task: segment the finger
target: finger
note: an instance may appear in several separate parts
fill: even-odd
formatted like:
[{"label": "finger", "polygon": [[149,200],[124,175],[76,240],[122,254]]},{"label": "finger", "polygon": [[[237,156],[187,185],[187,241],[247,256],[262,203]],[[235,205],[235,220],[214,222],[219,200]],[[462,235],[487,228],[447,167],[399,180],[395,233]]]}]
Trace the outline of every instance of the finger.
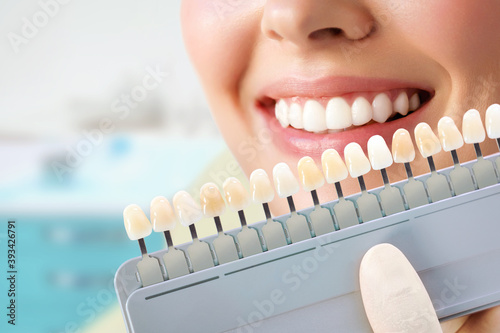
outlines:
[{"label": "finger", "polygon": [[388,244],[381,244],[371,248],[363,257],[360,267],[360,286],[364,307],[371,326],[375,333],[402,332],[414,333],[418,332],[427,333],[442,332],[440,325],[429,296],[426,291],[424,286],[413,267],[401,251],[392,245]]}]

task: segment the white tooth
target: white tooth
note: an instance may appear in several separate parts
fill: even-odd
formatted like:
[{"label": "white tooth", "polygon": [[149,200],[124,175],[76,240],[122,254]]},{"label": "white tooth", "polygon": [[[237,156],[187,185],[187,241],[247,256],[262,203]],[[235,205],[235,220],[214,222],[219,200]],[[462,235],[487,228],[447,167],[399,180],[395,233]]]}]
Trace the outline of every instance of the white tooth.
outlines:
[{"label": "white tooth", "polygon": [[390,98],[384,93],[379,93],[374,99],[372,103],[373,113],[373,118],[376,122],[383,123],[392,115],[392,111],[393,107]]},{"label": "white tooth", "polygon": [[393,104],[394,110],[404,116],[408,114],[409,110],[409,101],[406,92],[401,92],[396,99]]},{"label": "white tooth", "polygon": [[334,183],[339,182],[347,178],[348,172],[346,166],[344,162],[341,158],[338,152],[334,149],[328,149],[323,152],[322,157],[322,166],[325,177],[328,183]]},{"label": "white tooth", "polygon": [[126,207],[123,212],[124,221],[125,227],[128,237],[132,240],[136,240],[144,238],[150,235],[152,231],[152,226],[150,222],[143,211],[138,205],[133,204]]},{"label": "white tooth", "polygon": [[425,158],[431,156],[440,152],[441,150],[441,146],[439,140],[430,127],[427,123],[423,122],[417,125],[414,130],[414,133],[416,144],[421,154]]},{"label": "white tooth", "polygon": [[351,107],[352,115],[352,121],[353,125],[358,126],[368,123],[372,118],[373,111],[370,103],[363,97],[357,97]]},{"label": "white tooth", "polygon": [[213,183],[206,183],[201,187],[200,192],[200,201],[202,206],[202,210],[205,217],[211,218],[222,215],[225,212],[226,204],[223,199],[218,187]]},{"label": "white tooth", "polygon": [[179,220],[183,226],[188,226],[200,220],[204,216],[199,205],[188,192],[184,191],[179,191],[174,195],[173,200],[173,204],[176,215]]},{"label": "white tooth", "polygon": [[367,147],[370,162],[374,170],[380,170],[388,167],[392,165],[393,163],[392,155],[385,141],[382,136],[378,135],[374,135],[368,140]]},{"label": "white tooth", "polygon": [[240,211],[247,207],[250,203],[250,197],[247,191],[242,184],[236,177],[230,177],[225,180],[223,184],[223,188],[225,195],[226,201],[229,207],[235,211]]},{"label": "white tooth", "polygon": [[318,102],[314,100],[309,100],[304,104],[303,115],[303,126],[306,131],[313,132],[321,132],[327,130],[326,124],[325,111],[322,105]]},{"label": "white tooth", "polygon": [[420,106],[420,99],[418,94],[416,93],[414,94],[413,94],[409,101],[409,109],[410,111],[414,111],[418,109]]},{"label": "white tooth", "polygon": [[354,142],[347,145],[344,149],[344,157],[347,167],[352,178],[357,178],[369,172],[371,168],[370,163],[368,159],[364,153],[360,145]]},{"label": "white tooth", "polygon": [[271,202],[274,198],[274,190],[267,174],[263,169],[254,170],[250,176],[250,187],[252,195],[253,201],[260,204],[265,203]]},{"label": "white tooth", "polygon": [[289,167],[286,163],[277,163],[273,169],[273,178],[276,191],[279,197],[282,198],[288,197],[298,192],[300,188],[297,180]]},{"label": "white tooth", "polygon": [[172,207],[169,202],[165,197],[161,196],[156,196],[152,201],[150,205],[150,216],[152,225],[155,232],[162,232],[174,229],[176,224],[176,217]]},{"label": "white tooth", "polygon": [[471,109],[464,114],[462,124],[462,132],[464,140],[467,144],[479,143],[484,141],[486,136],[484,127],[483,126],[479,112],[475,109]]},{"label": "white tooth", "polygon": [[392,141],[392,153],[394,162],[399,163],[407,163],[412,162],[415,158],[415,152],[413,144],[411,139],[410,134],[406,129],[401,128],[396,131],[393,136]]},{"label": "white tooth", "polygon": [[337,130],[348,128],[352,125],[352,115],[351,108],[347,102],[343,98],[339,97],[333,97],[328,103],[326,109],[326,124],[328,129],[332,129]]},{"label": "white tooth", "polygon": [[277,118],[280,123],[282,127],[286,128],[289,124],[288,119],[288,107],[286,103],[283,99],[280,99],[277,104],[276,102],[275,109],[275,117]]},{"label": "white tooth", "polygon": [[486,111],[485,122],[486,128],[488,135],[489,138],[493,139],[500,138],[500,105],[498,104],[492,104]]},{"label": "white tooth", "polygon": [[302,107],[297,103],[292,103],[288,111],[288,121],[291,126],[297,129],[303,129],[303,116]]},{"label": "white tooth", "polygon": [[305,156],[299,160],[297,168],[298,168],[299,178],[305,191],[310,191],[315,190],[320,187],[324,185],[325,180],[323,175],[316,164],[314,160],[309,156]]},{"label": "white tooth", "polygon": [[444,151],[449,151],[458,149],[462,147],[464,143],[462,136],[460,132],[452,118],[445,116],[440,119],[438,123],[438,133],[441,144]]}]

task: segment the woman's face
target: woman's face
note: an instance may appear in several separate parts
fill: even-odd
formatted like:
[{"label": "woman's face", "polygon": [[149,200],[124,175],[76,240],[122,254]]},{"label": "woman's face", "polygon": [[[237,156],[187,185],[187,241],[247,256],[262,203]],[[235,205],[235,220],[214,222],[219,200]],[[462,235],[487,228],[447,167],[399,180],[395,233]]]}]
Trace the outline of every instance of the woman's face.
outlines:
[{"label": "woman's face", "polygon": [[[452,117],[460,129],[463,113],[473,107],[483,114],[487,106],[500,100],[500,46],[498,42],[500,2],[496,0],[473,1],[465,0],[308,0],[184,0],[182,8],[183,32],[188,51],[199,74],[215,119],[227,143],[247,175],[257,168],[264,168],[270,176],[275,163],[287,162],[294,171],[300,158],[309,154],[320,165],[322,151],[332,147],[342,154],[344,147],[353,140],[365,148],[369,138],[376,134],[383,136],[390,147],[393,133],[401,127],[412,133],[417,123],[426,122],[436,131],[438,120],[445,115]],[[397,164],[388,169],[391,182],[404,179],[404,166]],[[428,173],[427,162],[418,154],[412,165],[415,174]],[[371,171],[365,178],[368,187],[381,186],[382,182],[379,172]],[[439,168],[452,164],[450,154],[442,152],[434,157]],[[334,198],[332,186],[324,186],[318,193],[324,203]],[[303,191],[296,197],[298,208],[311,206],[310,196]],[[349,179],[342,182],[345,193],[359,192],[356,180]],[[458,150],[462,161],[474,159],[473,148],[468,147]],[[275,214],[285,213],[287,205],[275,199],[273,209]],[[495,151],[494,141],[488,140],[483,145],[484,153]]]}]

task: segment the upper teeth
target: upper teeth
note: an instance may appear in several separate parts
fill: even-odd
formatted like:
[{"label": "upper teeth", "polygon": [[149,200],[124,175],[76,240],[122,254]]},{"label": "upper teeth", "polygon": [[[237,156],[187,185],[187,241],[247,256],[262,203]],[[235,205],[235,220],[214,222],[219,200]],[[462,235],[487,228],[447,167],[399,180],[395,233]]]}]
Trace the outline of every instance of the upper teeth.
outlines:
[{"label": "upper teeth", "polygon": [[357,97],[350,106],[344,98],[340,97],[334,97],[329,100],[326,107],[317,100],[313,99],[309,99],[302,105],[297,102],[293,101],[289,104],[283,99],[279,99],[275,106],[275,116],[283,127],[291,126],[297,129],[303,129],[310,132],[323,132],[329,130],[336,131],[345,129],[350,127],[363,125],[373,120],[380,123],[384,122],[392,116],[398,113],[404,116],[420,107],[420,98],[416,92],[409,99],[407,93],[402,91],[392,103],[387,93],[380,93],[376,95],[371,103],[364,97]]}]

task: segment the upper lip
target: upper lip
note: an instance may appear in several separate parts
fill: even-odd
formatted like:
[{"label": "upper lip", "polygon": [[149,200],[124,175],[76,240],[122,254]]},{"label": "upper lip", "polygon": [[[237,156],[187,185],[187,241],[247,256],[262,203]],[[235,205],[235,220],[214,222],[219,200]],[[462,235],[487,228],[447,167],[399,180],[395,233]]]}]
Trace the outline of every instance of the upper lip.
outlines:
[{"label": "upper lip", "polygon": [[394,79],[363,77],[329,76],[318,78],[312,78],[286,77],[275,81],[263,87],[258,93],[257,98],[260,102],[270,98],[275,100],[283,98],[300,97],[308,97],[313,98],[342,96],[346,94],[360,92],[381,92],[394,89],[414,88],[426,91],[433,95],[433,90],[428,85],[421,83]]}]

